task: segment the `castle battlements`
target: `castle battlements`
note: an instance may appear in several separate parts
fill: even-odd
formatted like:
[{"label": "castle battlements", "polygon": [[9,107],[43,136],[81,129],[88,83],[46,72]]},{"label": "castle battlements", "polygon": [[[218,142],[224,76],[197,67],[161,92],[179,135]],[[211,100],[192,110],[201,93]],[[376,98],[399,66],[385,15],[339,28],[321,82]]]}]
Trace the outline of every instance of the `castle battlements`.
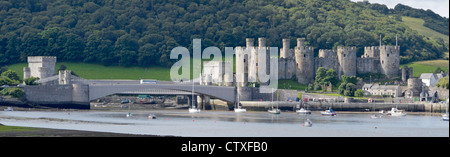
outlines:
[{"label": "castle battlements", "polygon": [[[352,76],[356,76],[356,74],[373,73],[379,73],[384,74],[389,78],[398,77],[400,73],[399,66],[399,56],[400,46],[370,46],[364,47],[364,55],[357,59],[357,47],[338,46],[336,50],[326,49],[319,49],[318,57],[314,57],[314,47],[308,46],[307,47],[305,38],[297,38],[297,45],[291,49],[291,44],[290,39],[282,39],[282,48],[280,48],[280,57],[278,61],[278,75],[280,79],[296,79],[299,83],[306,84],[313,82],[315,77],[315,73],[319,67],[322,67],[334,69],[338,75],[339,79],[341,75]],[[247,49],[244,47],[236,47],[236,59],[247,61],[244,63],[236,63],[236,69],[245,69],[237,73],[237,75],[242,76],[248,75],[244,78],[250,82],[257,81],[257,66],[265,65],[270,69],[269,62],[266,62],[266,64],[258,63],[257,51],[262,47],[266,47],[268,51],[265,38],[258,38],[258,46],[254,47],[254,38],[246,38],[246,47],[253,47],[250,51],[243,52]],[[238,74],[239,73],[246,73],[244,74]]]},{"label": "castle battlements", "polygon": [[55,62],[56,64],[56,57],[54,56],[29,56],[27,59],[28,62],[31,63],[35,63],[50,62]]},{"label": "castle battlements", "polygon": [[318,57],[321,58],[336,58],[337,56],[337,52],[336,50],[326,49],[319,49],[319,53]]},{"label": "castle battlements", "polygon": [[400,50],[400,46],[394,46],[388,45],[384,45],[380,47],[380,50],[398,50],[399,51]]}]

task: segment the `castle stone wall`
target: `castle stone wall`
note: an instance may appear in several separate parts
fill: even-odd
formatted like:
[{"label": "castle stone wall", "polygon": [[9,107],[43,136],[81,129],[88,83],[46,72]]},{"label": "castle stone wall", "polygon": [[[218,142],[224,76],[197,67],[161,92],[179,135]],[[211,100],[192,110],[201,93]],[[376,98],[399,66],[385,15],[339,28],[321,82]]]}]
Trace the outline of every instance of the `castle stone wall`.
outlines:
[{"label": "castle stone wall", "polygon": [[380,73],[381,66],[380,65],[380,60],[377,58],[357,58],[357,72],[358,74],[373,73]]},{"label": "castle stone wall", "polygon": [[339,63],[337,57],[337,52],[334,50],[330,50],[320,49],[318,58],[315,58],[315,70],[316,72],[319,67],[323,67],[328,69],[332,69],[336,71],[337,73],[339,70]]}]

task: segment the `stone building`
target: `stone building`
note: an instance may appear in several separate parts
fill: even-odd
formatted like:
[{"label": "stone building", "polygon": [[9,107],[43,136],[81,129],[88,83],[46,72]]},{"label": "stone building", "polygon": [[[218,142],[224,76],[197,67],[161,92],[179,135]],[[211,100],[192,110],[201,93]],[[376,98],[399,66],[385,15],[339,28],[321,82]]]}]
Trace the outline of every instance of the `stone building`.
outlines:
[{"label": "stone building", "polygon": [[55,71],[56,57],[54,56],[30,56],[27,58],[28,62],[28,67],[24,67],[23,69],[24,73],[24,80],[31,77],[37,77],[41,79],[47,78],[55,75]]}]

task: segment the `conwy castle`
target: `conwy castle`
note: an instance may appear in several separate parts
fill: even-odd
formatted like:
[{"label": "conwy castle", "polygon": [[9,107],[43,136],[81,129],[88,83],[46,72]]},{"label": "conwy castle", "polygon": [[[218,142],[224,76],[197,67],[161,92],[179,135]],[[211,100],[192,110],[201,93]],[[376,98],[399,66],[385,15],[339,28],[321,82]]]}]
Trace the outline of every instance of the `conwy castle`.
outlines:
[{"label": "conwy castle", "polygon": [[[400,77],[405,81],[412,76],[412,69],[406,67],[401,70],[399,69],[400,51],[400,46],[378,46],[364,47],[364,56],[357,57],[357,47],[345,47],[339,46],[337,50],[321,49],[319,51],[318,57],[314,57],[314,48],[305,45],[305,38],[297,38],[297,47],[291,48],[289,39],[282,39],[283,46],[280,50],[280,56],[278,62],[278,79],[285,79],[296,80],[302,84],[306,84],[313,83],[315,78],[315,73],[319,67],[322,67],[335,70],[340,80],[340,75],[351,76],[356,76],[356,74],[375,73],[384,74],[389,79]],[[237,86],[241,87],[248,86],[248,82],[258,82],[258,65],[266,65],[266,69],[270,69],[270,60],[266,59],[266,63],[262,64],[258,62],[258,48],[266,47],[266,57],[270,57],[269,49],[266,45],[266,38],[258,38],[258,47],[254,46],[254,38],[246,38],[246,47],[236,47],[236,76],[241,75],[245,76],[243,81],[239,79]],[[222,72],[223,67],[227,66],[231,63],[221,62],[208,62],[204,64],[204,71],[201,78],[203,84],[211,83],[221,85],[223,77],[224,82],[234,82],[229,80],[233,79],[231,71]],[[224,83],[223,86],[231,86],[231,83]],[[237,69],[245,69],[242,71]],[[242,60],[245,62],[238,62]],[[251,48],[249,52],[248,48]]]}]

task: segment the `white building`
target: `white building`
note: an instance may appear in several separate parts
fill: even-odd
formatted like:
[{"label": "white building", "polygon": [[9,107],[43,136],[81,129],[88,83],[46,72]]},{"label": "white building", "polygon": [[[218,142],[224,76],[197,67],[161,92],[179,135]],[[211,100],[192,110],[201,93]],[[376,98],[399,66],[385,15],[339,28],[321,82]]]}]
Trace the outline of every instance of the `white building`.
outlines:
[{"label": "white building", "polygon": [[421,80],[422,78],[422,82],[423,82],[425,86],[430,86],[434,87],[437,82],[438,82],[438,78],[437,78],[436,74],[430,73],[422,73],[420,77]]},{"label": "white building", "polygon": [[381,85],[376,83],[374,84],[364,84],[362,88],[366,95],[387,95],[395,97],[400,97],[402,93],[401,89],[399,85]]}]

